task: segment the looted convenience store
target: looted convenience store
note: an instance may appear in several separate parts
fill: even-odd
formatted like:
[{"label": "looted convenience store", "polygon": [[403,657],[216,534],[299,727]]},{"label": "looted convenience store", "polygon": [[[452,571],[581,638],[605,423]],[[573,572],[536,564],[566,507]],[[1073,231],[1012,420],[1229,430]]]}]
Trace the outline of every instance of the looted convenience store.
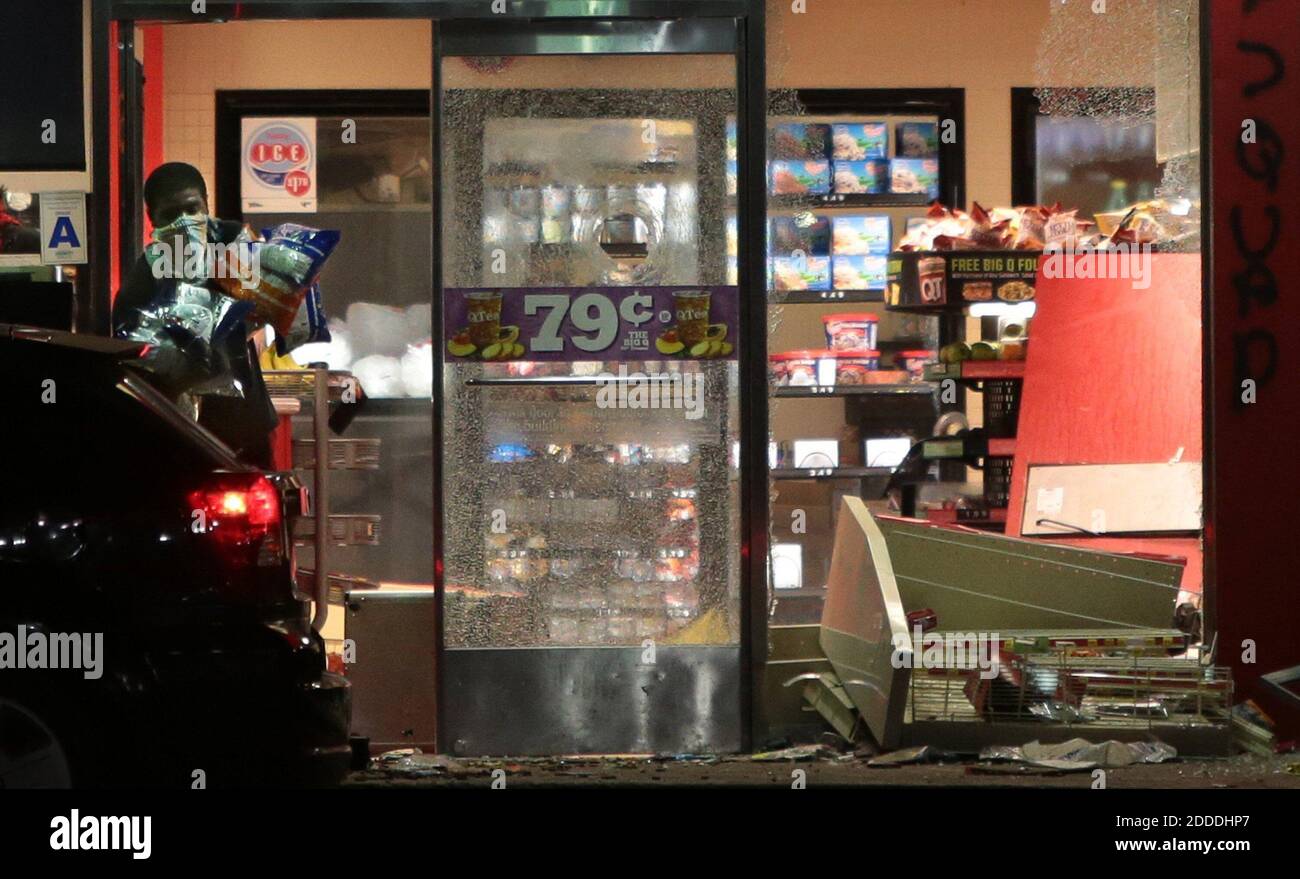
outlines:
[{"label": "looted convenience store", "polygon": [[[1229,153],[1206,151],[1242,86],[1224,33],[1256,33],[1262,16],[1180,2],[1115,5],[1100,15],[1084,4],[935,5],[929,16],[893,3],[820,2],[815,9],[721,1],[686,5],[625,3],[579,15],[563,4],[516,3],[501,17],[468,3],[387,3],[379,19],[365,5],[241,3],[238,15],[214,2],[205,19],[164,1],[94,4],[90,61],[110,85],[140,55],[146,88],[132,100],[96,102],[92,122],[124,136],[129,160],[116,166],[108,138],[95,138],[93,170],[90,209],[96,244],[77,292],[82,330],[102,331],[122,243],[144,238],[138,186],[156,163],[187,160],[206,175],[215,213],[252,224],[285,218],[240,188],[249,136],[266,121],[292,122],[312,146],[315,201],[295,219],[344,234],[321,280],[333,340],[300,356],[357,378],[366,398],[343,432],[329,498],[339,538],[322,578],[303,577],[331,609],[327,637],[356,647],[357,730],[378,746],[416,744],[465,753],[742,750],[822,723],[788,679],[829,668],[824,623],[843,497],[861,498],[872,515],[913,517],[1041,544],[1182,558],[1141,574],[1169,592],[1169,621],[1115,614],[1117,628],[1179,632],[1200,643],[1275,642],[1266,667],[1244,666],[1227,650],[1237,689],[1285,717],[1285,700],[1254,679],[1294,664],[1283,618],[1238,575],[1247,546],[1276,532],[1237,492],[1261,454],[1224,454],[1245,435],[1267,444],[1272,406],[1230,406],[1244,377],[1282,396],[1262,343],[1237,356],[1231,339],[1265,325],[1278,352],[1290,344],[1264,296],[1241,313],[1221,295],[1244,258],[1223,250],[1218,285],[1206,273],[1209,166],[1216,196],[1237,191]],[[1123,278],[1048,277],[1035,256],[1053,227],[1075,246],[1154,245],[1148,289]],[[668,388],[666,407],[640,407],[633,392],[597,399],[622,366],[625,387]],[[312,436],[312,403],[303,399],[294,427],[300,441]],[[291,68],[266,61],[288,44],[308,60]],[[1201,93],[1213,81],[1224,93],[1209,117]],[[1248,96],[1261,117],[1274,99],[1266,88]],[[1285,119],[1273,114],[1265,136],[1284,137]]]}]

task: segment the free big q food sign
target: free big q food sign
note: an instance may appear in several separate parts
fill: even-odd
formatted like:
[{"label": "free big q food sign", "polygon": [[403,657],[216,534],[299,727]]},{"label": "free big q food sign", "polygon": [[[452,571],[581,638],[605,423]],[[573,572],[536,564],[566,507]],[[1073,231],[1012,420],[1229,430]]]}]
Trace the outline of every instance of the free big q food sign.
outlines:
[{"label": "free big q food sign", "polygon": [[244,212],[316,212],[316,119],[308,117],[295,118],[245,118],[241,120],[241,205]]}]

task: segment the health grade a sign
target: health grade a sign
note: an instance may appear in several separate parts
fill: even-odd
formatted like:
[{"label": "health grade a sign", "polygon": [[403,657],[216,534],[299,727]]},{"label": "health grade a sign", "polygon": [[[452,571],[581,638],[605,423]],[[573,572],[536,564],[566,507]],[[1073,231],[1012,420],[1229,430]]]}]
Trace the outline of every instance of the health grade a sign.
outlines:
[{"label": "health grade a sign", "polygon": [[40,194],[39,204],[40,210],[41,260],[42,265],[83,264],[87,262],[85,193],[78,191],[65,192],[44,192]]},{"label": "health grade a sign", "polygon": [[314,213],[317,209],[317,166],[316,119],[311,117],[271,118],[246,117],[241,120],[241,204],[243,212]]}]

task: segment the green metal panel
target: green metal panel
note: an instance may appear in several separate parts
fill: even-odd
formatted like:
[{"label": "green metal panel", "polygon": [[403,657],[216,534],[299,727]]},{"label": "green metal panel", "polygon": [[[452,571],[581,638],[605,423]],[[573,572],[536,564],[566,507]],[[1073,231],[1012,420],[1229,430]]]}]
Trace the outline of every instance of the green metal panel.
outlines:
[{"label": "green metal panel", "polygon": [[939,631],[1007,632],[1013,630],[1048,630],[1167,629],[1171,624],[1183,567],[1177,564],[1146,558],[1119,555],[883,517],[876,520],[884,534],[904,608],[909,612],[926,608],[936,611]]}]

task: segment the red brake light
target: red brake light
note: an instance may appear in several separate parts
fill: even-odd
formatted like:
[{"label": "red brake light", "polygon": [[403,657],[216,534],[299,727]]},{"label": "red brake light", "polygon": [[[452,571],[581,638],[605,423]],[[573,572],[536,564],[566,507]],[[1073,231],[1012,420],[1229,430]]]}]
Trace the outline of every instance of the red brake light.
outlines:
[{"label": "red brake light", "polygon": [[278,529],[282,519],[280,495],[275,486],[263,474],[218,474],[207,486],[188,495],[192,513],[192,527],[195,532],[211,534],[224,544],[248,545],[261,542],[262,538],[271,537],[278,543]]}]

